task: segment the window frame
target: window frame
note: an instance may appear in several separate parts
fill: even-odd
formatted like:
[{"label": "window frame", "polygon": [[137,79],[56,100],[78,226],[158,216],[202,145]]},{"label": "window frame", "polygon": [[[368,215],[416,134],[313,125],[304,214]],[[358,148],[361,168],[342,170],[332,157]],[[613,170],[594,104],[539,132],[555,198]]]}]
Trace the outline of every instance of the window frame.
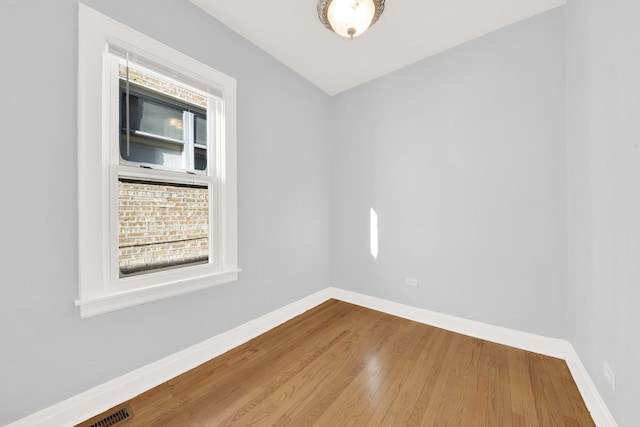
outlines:
[{"label": "window frame", "polygon": [[[84,318],[237,280],[239,270],[237,261],[236,111],[236,80],[79,3],[78,16],[79,37],[78,52],[78,248],[79,294],[75,304],[80,307],[80,316]],[[218,98],[220,111],[216,131],[218,137],[207,142],[207,174],[195,174],[158,168],[150,169],[120,163],[120,139],[119,82],[112,76],[113,56],[127,52],[136,63]],[[208,184],[209,190],[210,223],[209,246],[210,254],[209,263],[121,278],[118,266],[118,213],[117,188],[119,176],[171,182]]]}]

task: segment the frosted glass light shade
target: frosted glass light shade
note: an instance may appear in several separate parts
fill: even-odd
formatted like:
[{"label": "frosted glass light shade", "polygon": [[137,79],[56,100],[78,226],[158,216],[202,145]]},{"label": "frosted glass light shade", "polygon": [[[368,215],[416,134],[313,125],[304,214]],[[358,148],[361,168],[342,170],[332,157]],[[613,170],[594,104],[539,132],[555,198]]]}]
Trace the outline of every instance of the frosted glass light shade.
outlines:
[{"label": "frosted glass light shade", "polygon": [[358,36],[367,30],[371,25],[377,21],[384,8],[384,0],[320,0],[318,4],[318,14],[321,21],[325,26],[343,37],[352,38]]}]

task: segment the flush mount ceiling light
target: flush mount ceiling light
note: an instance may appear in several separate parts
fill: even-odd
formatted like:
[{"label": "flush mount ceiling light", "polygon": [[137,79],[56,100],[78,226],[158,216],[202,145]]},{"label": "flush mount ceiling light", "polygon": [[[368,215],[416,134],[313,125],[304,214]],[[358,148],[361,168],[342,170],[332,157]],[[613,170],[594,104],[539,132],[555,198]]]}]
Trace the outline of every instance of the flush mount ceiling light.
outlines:
[{"label": "flush mount ceiling light", "polygon": [[318,15],[321,22],[329,29],[341,36],[353,39],[355,37],[359,36],[378,20],[384,9],[385,0],[319,0],[317,7]]}]

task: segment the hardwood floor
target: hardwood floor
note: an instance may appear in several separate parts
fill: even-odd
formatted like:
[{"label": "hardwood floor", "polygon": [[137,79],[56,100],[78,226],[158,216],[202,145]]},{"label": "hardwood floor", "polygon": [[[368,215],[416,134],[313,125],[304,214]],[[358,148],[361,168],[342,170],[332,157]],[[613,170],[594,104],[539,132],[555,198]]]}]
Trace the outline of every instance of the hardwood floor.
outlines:
[{"label": "hardwood floor", "polygon": [[564,361],[450,332],[335,300],[330,300],[257,338],[153,389],[129,401],[134,417],[118,426],[361,426],[592,426],[593,422]]}]

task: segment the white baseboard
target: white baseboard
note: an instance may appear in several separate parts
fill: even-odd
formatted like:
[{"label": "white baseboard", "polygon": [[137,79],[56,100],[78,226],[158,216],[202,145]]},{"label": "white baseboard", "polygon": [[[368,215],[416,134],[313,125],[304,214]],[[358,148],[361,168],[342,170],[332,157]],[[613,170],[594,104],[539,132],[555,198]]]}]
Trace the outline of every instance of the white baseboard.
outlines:
[{"label": "white baseboard", "polygon": [[244,343],[255,337],[332,298],[358,305],[393,315],[459,333],[494,342],[562,359],[566,361],[585,403],[598,427],[617,427],[616,422],[604,402],[571,344],[567,341],[513,330],[427,310],[353,292],[330,287],[288,305],[186,349],[79,394],[66,400],[14,422],[6,427],[43,427],[75,425],[148,390]]},{"label": "white baseboard", "polygon": [[542,336],[501,327],[436,312],[407,305],[350,291],[335,288],[331,288],[333,297],[340,300],[379,311],[421,323],[437,327],[462,334],[554,357],[565,359],[569,351],[567,347],[568,342],[564,340]]},{"label": "white baseboard", "polygon": [[71,426],[84,421],[175,377],[256,337],[331,298],[331,288],[325,289],[251,321],[129,373],[114,379],[12,423],[5,427],[38,427]]},{"label": "white baseboard", "polygon": [[547,337],[488,324],[418,308],[391,301],[331,287],[331,294],[333,298],[425,324],[485,340],[553,357],[564,359],[597,427],[617,427],[617,423],[598,391],[581,361],[573,346],[569,341],[560,339]]},{"label": "white baseboard", "polygon": [[576,384],[594,421],[596,426],[611,427],[617,427],[618,425],[592,380],[571,343],[567,342],[569,349],[569,354],[565,360]]}]

